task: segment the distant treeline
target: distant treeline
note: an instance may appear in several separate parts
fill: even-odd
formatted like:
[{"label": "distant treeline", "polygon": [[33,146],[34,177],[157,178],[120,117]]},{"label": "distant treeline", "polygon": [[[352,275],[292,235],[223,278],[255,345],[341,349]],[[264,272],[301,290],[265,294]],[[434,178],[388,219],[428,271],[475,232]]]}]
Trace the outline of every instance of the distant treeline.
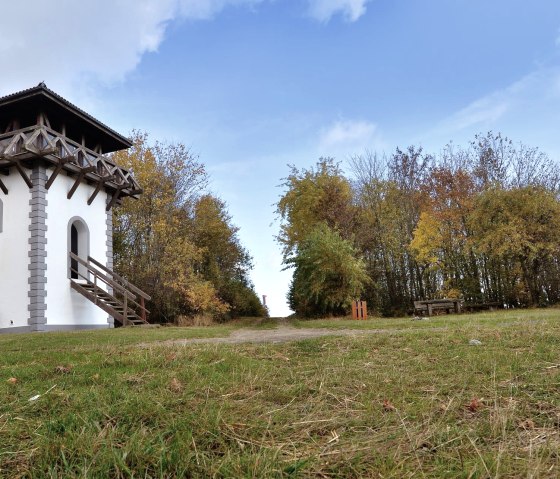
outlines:
[{"label": "distant treeline", "polygon": [[262,316],[266,313],[249,280],[248,273],[252,266],[250,256],[240,243],[237,234],[238,229],[233,225],[224,202],[206,191],[208,176],[202,163],[182,144],[149,144],[146,133],[135,132],[131,150],[114,153],[113,160],[132,171],[144,191],[138,201],[128,200],[121,206],[113,210],[115,270],[152,296],[152,300],[147,306],[151,313],[149,322],[175,322],[198,316],[220,320],[243,316]]},{"label": "distant treeline", "polygon": [[278,238],[284,249],[284,264],[295,269],[288,300],[298,315],[308,316],[345,313],[351,300],[359,297],[368,301],[370,309],[386,315],[404,314],[415,300],[442,297],[461,297],[472,303],[499,302],[512,307],[544,306],[560,302],[560,171],[557,164],[536,148],[514,143],[501,135],[490,133],[478,136],[465,148],[449,144],[437,155],[428,154],[413,145],[405,150],[398,149],[391,155],[366,154],[351,159],[348,177],[334,160],[322,157],[314,168],[301,170],[293,166],[284,184],[285,190],[277,206],[282,225]]}]

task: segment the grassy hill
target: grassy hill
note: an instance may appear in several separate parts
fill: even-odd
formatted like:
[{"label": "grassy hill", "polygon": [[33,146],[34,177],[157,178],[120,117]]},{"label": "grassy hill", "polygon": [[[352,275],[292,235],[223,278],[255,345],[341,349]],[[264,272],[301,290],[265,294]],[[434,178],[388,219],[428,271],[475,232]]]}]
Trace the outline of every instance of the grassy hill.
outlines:
[{"label": "grassy hill", "polygon": [[[559,477],[560,461],[560,311],[551,309],[458,316],[443,316],[424,321],[373,319],[363,323],[346,320],[293,322],[293,328],[332,328],[333,336],[279,344],[157,344],[161,340],[226,336],[246,323],[204,328],[166,328],[0,336],[0,477],[467,477]],[[354,336],[335,336],[340,328],[377,329],[377,333]],[[478,346],[468,345],[471,338],[483,342]]]}]

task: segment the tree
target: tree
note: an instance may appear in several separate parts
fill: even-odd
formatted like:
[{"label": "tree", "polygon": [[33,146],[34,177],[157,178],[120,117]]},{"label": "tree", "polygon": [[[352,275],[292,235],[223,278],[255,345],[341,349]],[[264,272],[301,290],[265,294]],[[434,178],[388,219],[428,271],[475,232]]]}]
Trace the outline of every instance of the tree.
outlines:
[{"label": "tree", "polygon": [[404,314],[412,300],[425,295],[426,289],[422,272],[409,251],[409,245],[425,199],[421,186],[425,180],[428,168],[433,159],[430,155],[424,154],[421,148],[411,146],[405,150],[396,149],[395,153],[387,158],[370,153],[353,159],[351,165],[354,176],[354,201],[357,206],[355,234],[356,244],[364,257],[371,280],[365,290],[365,299],[369,302],[371,310],[376,310],[387,316]]},{"label": "tree", "polygon": [[494,188],[486,191],[477,199],[475,208],[470,217],[470,223],[475,235],[475,245],[477,250],[506,265],[512,264],[514,268],[509,268],[509,276],[518,272],[518,279],[506,285],[508,303],[515,305],[538,305],[558,301],[559,293],[555,287],[551,288],[550,277],[558,274],[558,258],[560,254],[560,240],[558,234],[560,230],[560,202],[555,194],[540,187],[527,186],[523,188],[509,189]]},{"label": "tree", "polygon": [[223,201],[206,193],[195,202],[192,232],[194,244],[200,249],[201,254],[196,266],[198,273],[215,286],[219,298],[230,306],[229,314],[233,317],[246,316],[266,316],[266,311],[258,298],[248,277],[248,272],[252,267],[250,255],[242,246],[237,235],[238,228],[231,224],[231,218]]},{"label": "tree", "polygon": [[[151,320],[163,322],[175,320],[176,316],[202,314],[224,319],[228,313],[248,309],[235,303],[239,298],[254,305],[254,293],[247,278],[247,273],[251,266],[249,255],[241,246],[237,237],[237,229],[232,226],[224,203],[204,192],[208,179],[204,166],[181,144],[149,144],[147,134],[135,131],[131,150],[114,153],[113,160],[132,170],[144,192],[137,201],[128,200],[119,208],[113,209],[115,267],[117,271],[152,296],[150,304]],[[236,294],[228,294],[228,288],[233,282]]]},{"label": "tree", "polygon": [[286,188],[277,209],[282,221],[279,239],[283,246],[285,262],[296,266],[290,293],[291,305],[315,313],[325,310],[326,298],[319,296],[320,287],[312,295],[308,279],[314,263],[304,262],[310,247],[307,241],[319,226],[327,227],[356,249],[354,257],[362,258],[369,281],[364,283],[361,298],[368,301],[369,309],[387,315],[401,315],[410,308],[413,300],[445,296],[459,296],[472,303],[499,302],[516,306],[554,303],[560,301],[560,252],[555,235],[559,231],[560,167],[538,149],[515,143],[499,133],[480,134],[465,148],[448,143],[439,155],[433,156],[414,146],[397,150],[388,156],[369,153],[353,158],[350,165],[353,175],[350,182],[332,159],[321,159],[314,168],[301,171],[293,167],[284,184]]},{"label": "tree", "polygon": [[280,233],[277,239],[283,246],[285,260],[296,254],[299,246],[320,223],[324,223],[331,228],[335,229],[346,238],[350,233],[353,220],[352,191],[350,183],[343,175],[339,165],[331,158],[321,158],[314,168],[300,170],[290,165],[290,173],[283,185],[287,189],[277,204],[277,212],[281,220]]},{"label": "tree", "polygon": [[342,314],[346,312],[353,300],[358,299],[368,279],[363,261],[358,258],[356,250],[348,240],[343,239],[339,233],[328,227],[326,223],[321,223],[314,228],[299,247],[297,255],[286,262],[295,268],[293,279],[289,295],[290,306],[301,316],[316,316],[330,314]]}]

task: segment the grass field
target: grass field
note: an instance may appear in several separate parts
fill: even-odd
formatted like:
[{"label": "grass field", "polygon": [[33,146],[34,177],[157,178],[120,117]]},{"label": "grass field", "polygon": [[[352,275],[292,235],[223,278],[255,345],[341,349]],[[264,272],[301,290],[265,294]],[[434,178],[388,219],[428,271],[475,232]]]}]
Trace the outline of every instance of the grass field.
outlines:
[{"label": "grass field", "polygon": [[[366,322],[333,320],[302,322],[293,320],[292,326],[335,329],[362,328],[380,329],[379,333],[353,337],[330,337],[279,344],[207,344],[138,346],[147,343],[170,339],[225,336],[251,322],[204,328],[166,328],[0,336],[0,477],[366,477],[555,478],[560,476],[560,311],[551,309],[454,316],[443,316],[424,321],[373,319]],[[480,339],[482,346],[469,346],[469,339]],[[261,328],[272,327],[269,322],[256,325]]]}]

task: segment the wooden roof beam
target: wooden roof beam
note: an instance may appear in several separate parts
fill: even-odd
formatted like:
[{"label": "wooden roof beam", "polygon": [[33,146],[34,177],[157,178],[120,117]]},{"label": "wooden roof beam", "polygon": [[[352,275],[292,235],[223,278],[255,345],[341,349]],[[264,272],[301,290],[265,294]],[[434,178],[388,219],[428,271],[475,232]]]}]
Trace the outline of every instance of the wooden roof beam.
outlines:
[{"label": "wooden roof beam", "polygon": [[116,190],[114,192],[112,197],[110,201],[106,207],[106,211],[110,211],[111,209],[115,204],[119,198],[121,191],[128,185],[124,185],[122,186],[118,186]]},{"label": "wooden roof beam", "polygon": [[48,190],[56,178],[60,173],[62,170],[64,166],[69,160],[68,158],[61,158],[57,164],[54,171],[53,172],[48,179],[44,187]]},{"label": "wooden roof beam", "polygon": [[19,162],[15,161],[15,166],[18,171],[26,183],[30,190],[33,188],[33,184],[31,180]]},{"label": "wooden roof beam", "polygon": [[113,179],[113,177],[102,177],[98,182],[96,186],[96,188],[88,200],[87,203],[89,206],[92,203],[100,191],[103,186],[104,186],[105,182],[109,181]]},{"label": "wooden roof beam", "polygon": [[68,193],[66,197],[70,200],[77,189],[79,185],[83,180],[84,179],[86,174],[90,172],[95,170],[95,166],[91,166],[83,168],[82,168],[72,187]]}]

